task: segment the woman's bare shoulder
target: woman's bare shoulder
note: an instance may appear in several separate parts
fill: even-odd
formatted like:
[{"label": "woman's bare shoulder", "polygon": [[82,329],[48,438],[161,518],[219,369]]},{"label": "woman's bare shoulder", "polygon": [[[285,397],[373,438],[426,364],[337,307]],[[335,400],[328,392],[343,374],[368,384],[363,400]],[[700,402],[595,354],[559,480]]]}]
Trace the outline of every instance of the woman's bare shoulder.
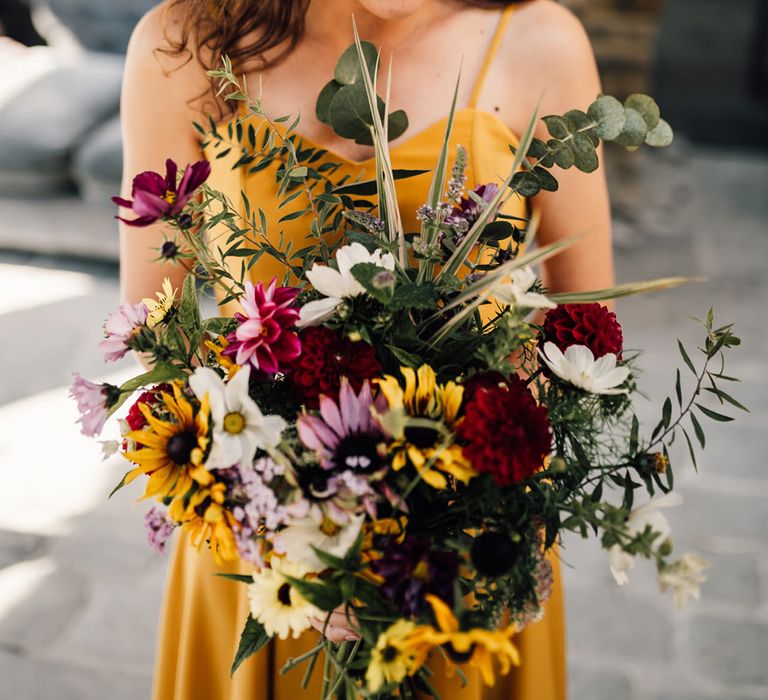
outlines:
[{"label": "woman's bare shoulder", "polygon": [[[147,12],[137,24],[130,39],[126,59],[126,85],[147,93],[154,93],[155,98],[163,102],[174,102],[188,106],[191,111],[201,108],[198,100],[207,94],[210,84],[196,53],[194,34],[185,35],[184,19],[178,7],[167,0]],[[187,43],[184,49],[176,50],[182,43]]]},{"label": "woman's bare shoulder", "polygon": [[[497,76],[505,73],[519,78],[515,87],[520,91],[525,91],[524,100],[531,108],[541,97],[544,113],[577,107],[585,108],[599,93],[600,83],[593,50],[588,36],[580,20],[568,9],[554,0],[528,0],[517,8],[508,27],[497,62]],[[531,85],[538,86],[537,95],[530,90]],[[519,91],[515,98],[522,97]]]}]

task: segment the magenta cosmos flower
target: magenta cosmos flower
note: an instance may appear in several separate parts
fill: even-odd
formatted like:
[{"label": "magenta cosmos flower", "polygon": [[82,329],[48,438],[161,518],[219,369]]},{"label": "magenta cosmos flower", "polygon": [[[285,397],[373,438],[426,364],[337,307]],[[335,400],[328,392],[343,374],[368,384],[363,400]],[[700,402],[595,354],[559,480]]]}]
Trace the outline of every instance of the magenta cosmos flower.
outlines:
[{"label": "magenta cosmos flower", "polygon": [[144,303],[132,304],[122,304],[115,313],[111,314],[107,319],[104,326],[106,339],[100,343],[100,348],[104,351],[106,363],[122,359],[130,348],[130,342],[138,329],[145,325],[148,313],[148,309]]},{"label": "magenta cosmos flower", "polygon": [[296,334],[292,331],[299,316],[299,311],[293,304],[300,290],[290,287],[276,287],[277,281],[274,277],[266,290],[261,282],[255,285],[249,282],[245,283],[245,293],[240,301],[244,313],[236,313],[235,317],[239,324],[238,328],[228,336],[229,347],[224,351],[225,355],[235,358],[235,362],[239,365],[251,364],[255,369],[267,374],[274,374],[287,368],[301,354],[301,344]]},{"label": "magenta cosmos flower", "polygon": [[327,396],[321,395],[319,405],[319,416],[304,414],[300,416],[297,426],[301,440],[310,449],[315,450],[323,468],[340,472],[348,470],[355,473],[372,474],[384,466],[382,448],[383,432],[371,413],[373,401],[370,385],[366,380],[358,395],[345,376],[341,382],[338,404]]},{"label": "magenta cosmos flower", "polygon": [[109,384],[97,384],[84,379],[76,372],[70,394],[76,400],[80,416],[78,421],[81,425],[81,431],[84,435],[93,437],[100,434],[108,417],[109,408],[114,405],[120,394],[119,388]]},{"label": "magenta cosmos flower", "polygon": [[178,165],[169,158],[166,162],[166,173],[165,177],[155,172],[149,171],[141,173],[134,178],[132,186],[132,201],[116,196],[111,199],[115,204],[133,211],[137,218],[130,220],[120,217],[116,217],[128,225],[140,227],[148,226],[160,220],[176,216],[181,213],[196,191],[209,177],[211,169],[209,161],[200,161],[185,168],[181,181],[177,184]]}]

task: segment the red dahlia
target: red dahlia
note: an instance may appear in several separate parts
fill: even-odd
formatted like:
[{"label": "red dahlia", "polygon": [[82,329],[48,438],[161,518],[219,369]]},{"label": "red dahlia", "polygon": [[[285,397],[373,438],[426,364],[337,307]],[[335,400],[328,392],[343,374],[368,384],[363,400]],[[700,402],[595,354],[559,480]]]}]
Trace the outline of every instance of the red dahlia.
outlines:
[{"label": "red dahlia", "polygon": [[623,333],[615,314],[606,307],[598,303],[564,304],[547,312],[544,323],[544,342],[552,342],[563,352],[572,345],[585,345],[590,349],[596,359],[610,353],[614,354],[620,359],[623,346]]},{"label": "red dahlia", "polygon": [[358,393],[361,389],[364,381],[379,376],[382,370],[373,347],[364,341],[353,341],[336,331],[322,327],[309,327],[299,334],[302,351],[291,375],[294,388],[308,408],[318,408],[320,394],[336,399],[338,395],[342,376],[347,377],[351,385]]},{"label": "red dahlia", "polygon": [[490,473],[497,485],[506,486],[518,483],[528,478],[538,471],[551,448],[551,431],[546,408],[538,405],[525,383],[518,376],[512,376],[505,384],[478,388],[466,405],[465,416],[459,429],[459,437],[465,444],[463,452],[477,472]]},{"label": "red dahlia", "polygon": [[140,430],[147,426],[147,421],[140,409],[140,404],[149,404],[156,400],[157,394],[161,391],[169,391],[170,387],[166,383],[155,387],[142,393],[131,407],[125,419],[127,423],[132,431]]}]

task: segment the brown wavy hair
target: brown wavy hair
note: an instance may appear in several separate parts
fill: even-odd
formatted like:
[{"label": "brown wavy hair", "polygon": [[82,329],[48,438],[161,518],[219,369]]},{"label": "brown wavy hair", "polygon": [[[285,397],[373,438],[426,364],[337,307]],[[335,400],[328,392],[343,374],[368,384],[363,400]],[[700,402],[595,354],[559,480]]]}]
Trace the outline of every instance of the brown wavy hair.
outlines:
[{"label": "brown wavy hair", "polygon": [[[238,70],[254,64],[260,68],[266,68],[278,63],[293,50],[302,37],[305,26],[305,16],[311,0],[172,0],[170,7],[183,17],[180,34],[172,39],[166,31],[168,45],[162,52],[177,56],[185,56],[190,61],[195,54],[206,70],[218,66],[223,56],[228,56]],[[464,0],[465,4],[491,9],[516,4],[520,0]],[[278,52],[266,60],[266,54],[279,48]],[[247,44],[244,39],[250,36],[256,37]]]}]

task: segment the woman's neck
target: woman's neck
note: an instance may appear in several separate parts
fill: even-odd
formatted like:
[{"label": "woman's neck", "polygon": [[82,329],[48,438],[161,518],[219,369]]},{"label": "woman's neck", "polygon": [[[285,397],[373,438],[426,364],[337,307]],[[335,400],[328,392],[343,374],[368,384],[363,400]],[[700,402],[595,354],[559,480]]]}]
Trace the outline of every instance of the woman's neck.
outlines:
[{"label": "woman's neck", "polygon": [[321,43],[326,47],[332,47],[337,55],[353,41],[352,19],[354,17],[360,37],[377,45],[386,54],[419,35],[424,28],[439,19],[449,7],[457,5],[455,0],[424,0],[419,7],[404,15],[400,15],[395,6],[391,17],[383,17],[368,10],[360,0],[311,0],[306,17],[305,39],[311,43]]}]

